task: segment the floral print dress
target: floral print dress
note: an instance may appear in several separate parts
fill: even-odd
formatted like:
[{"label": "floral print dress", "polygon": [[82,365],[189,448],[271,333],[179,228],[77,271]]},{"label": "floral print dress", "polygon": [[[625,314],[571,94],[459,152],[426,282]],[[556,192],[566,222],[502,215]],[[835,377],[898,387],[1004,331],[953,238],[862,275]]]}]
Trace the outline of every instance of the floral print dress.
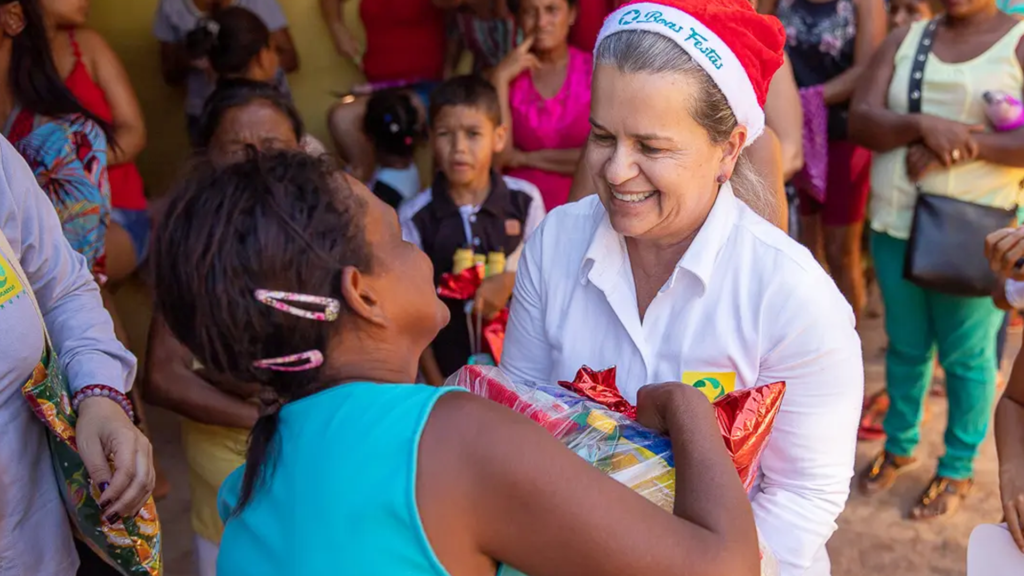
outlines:
[{"label": "floral print dress", "polygon": [[[814,2],[810,0],[780,0],[775,13],[785,27],[787,38],[786,50],[792,64],[797,84],[801,89],[821,85],[846,71],[854,65],[855,42],[858,30],[854,0],[835,0],[824,2]],[[828,131],[830,140],[846,140],[849,103],[829,106]]]}]

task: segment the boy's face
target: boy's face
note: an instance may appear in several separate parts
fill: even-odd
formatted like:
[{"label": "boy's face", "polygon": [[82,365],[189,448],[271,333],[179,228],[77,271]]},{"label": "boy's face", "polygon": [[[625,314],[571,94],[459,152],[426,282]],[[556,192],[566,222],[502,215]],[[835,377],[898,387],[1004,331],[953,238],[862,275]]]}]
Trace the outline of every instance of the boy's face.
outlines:
[{"label": "boy's face", "polygon": [[914,22],[925,19],[930,18],[932,15],[930,7],[925,0],[890,0],[889,5],[889,25],[890,29],[906,26]]},{"label": "boy's face", "polygon": [[451,184],[455,186],[479,186],[487,183],[492,165],[493,156],[505,148],[507,129],[503,126],[496,126],[486,113],[476,107],[460,105],[441,108],[432,122],[432,143],[436,162]]}]

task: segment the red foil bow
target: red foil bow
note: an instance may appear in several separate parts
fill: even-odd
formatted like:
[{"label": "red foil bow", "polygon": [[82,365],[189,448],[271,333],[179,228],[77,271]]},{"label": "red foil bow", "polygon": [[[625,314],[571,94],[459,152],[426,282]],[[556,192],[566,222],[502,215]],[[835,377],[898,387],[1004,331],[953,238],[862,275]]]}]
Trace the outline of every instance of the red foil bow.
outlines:
[{"label": "red foil bow", "polygon": [[583,366],[577,373],[574,380],[570,382],[560,381],[559,385],[564,388],[604,406],[613,411],[623,414],[632,419],[636,420],[636,408],[623,398],[617,387],[616,380],[616,368],[612,367],[604,370],[597,371],[587,366]]},{"label": "red foil bow", "polygon": [[[783,398],[786,386],[783,381],[748,389],[738,390],[725,395],[714,402],[715,411],[721,434],[738,473],[748,492],[756,479],[759,458],[765,447]],[[616,383],[616,371],[614,367],[598,372],[584,365],[578,372],[573,382],[559,382],[560,386],[632,419],[636,419],[636,408],[622,397]]]},{"label": "red foil bow", "polygon": [[437,290],[439,296],[446,299],[459,300],[470,300],[474,298],[477,290],[482,282],[483,278],[479,267],[473,266],[457,274],[448,273],[442,274]]}]

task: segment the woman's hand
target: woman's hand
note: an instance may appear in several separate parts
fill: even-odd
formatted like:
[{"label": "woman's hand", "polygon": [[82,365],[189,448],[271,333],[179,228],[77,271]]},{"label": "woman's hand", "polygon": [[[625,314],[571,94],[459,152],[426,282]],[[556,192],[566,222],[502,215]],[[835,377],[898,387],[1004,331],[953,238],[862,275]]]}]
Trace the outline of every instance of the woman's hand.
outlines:
[{"label": "woman's hand", "polygon": [[1000,462],[999,474],[1001,499],[1006,523],[1017,546],[1024,552],[1024,463],[1011,464]]},{"label": "woman's hand", "polygon": [[363,48],[347,28],[341,28],[339,27],[332,36],[337,53],[341,56],[350,60],[355,63],[361,70],[362,66]]},{"label": "woman's hand", "polygon": [[[81,401],[76,429],[78,448],[92,480],[101,491],[100,505],[107,519],[112,521],[119,517],[132,517],[139,511],[151,494],[155,483],[155,475],[151,444],[145,436],[129,419],[119,404],[109,399],[100,397],[91,397]],[[113,461],[113,474],[108,458]]]},{"label": "woman's hand", "polygon": [[525,71],[536,69],[539,65],[539,61],[535,55],[530,52],[534,39],[533,37],[528,37],[517,47],[508,54],[498,65],[495,69],[494,77],[497,82],[506,83],[510,82]]},{"label": "woman's hand", "polygon": [[1024,279],[1024,267],[1017,266],[1024,256],[1024,228],[1014,227],[1016,228],[1005,228],[992,233],[986,237],[985,254],[993,271],[1001,277],[1020,281]]},{"label": "woman's hand", "polygon": [[906,162],[907,172],[910,182],[917,182],[928,172],[942,165],[937,155],[929,148],[922,144],[913,144],[908,147]]},{"label": "woman's hand", "polygon": [[958,162],[975,159],[978,153],[978,146],[972,134],[984,131],[984,126],[978,125],[970,125],[934,116],[924,115],[920,117],[921,133],[925,145],[934,152],[943,166],[948,167]]}]

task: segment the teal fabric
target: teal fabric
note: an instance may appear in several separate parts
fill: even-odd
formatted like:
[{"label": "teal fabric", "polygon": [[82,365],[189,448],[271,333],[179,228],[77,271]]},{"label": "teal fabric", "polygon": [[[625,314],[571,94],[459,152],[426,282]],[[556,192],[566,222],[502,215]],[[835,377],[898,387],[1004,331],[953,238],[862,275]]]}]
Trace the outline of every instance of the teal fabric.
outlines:
[{"label": "teal fabric", "polygon": [[235,471],[222,485],[218,504],[222,518],[227,520],[218,557],[218,576],[318,576],[326,574],[365,575],[449,576],[428,543],[418,512],[415,490],[419,441],[428,417],[439,397],[455,389],[423,386],[352,383],[339,386],[284,406],[280,412],[276,464],[245,509],[233,517],[229,517],[238,498],[244,466]]},{"label": "teal fabric", "polygon": [[[991,298],[969,298],[952,296],[921,288],[903,278],[904,262],[908,242],[872,231],[871,250],[885,308],[885,326],[889,341],[886,359],[886,382],[891,403],[883,425],[887,436],[886,449],[899,456],[911,456],[919,440],[923,407],[931,382],[936,349],[945,373],[949,408],[949,419],[945,434],[945,454],[940,460],[937,474],[953,479],[966,479],[972,476],[974,459],[987,432],[995,393],[997,371],[994,363],[996,338],[1004,314],[994,306]],[[984,257],[979,246],[979,259]]]}]

